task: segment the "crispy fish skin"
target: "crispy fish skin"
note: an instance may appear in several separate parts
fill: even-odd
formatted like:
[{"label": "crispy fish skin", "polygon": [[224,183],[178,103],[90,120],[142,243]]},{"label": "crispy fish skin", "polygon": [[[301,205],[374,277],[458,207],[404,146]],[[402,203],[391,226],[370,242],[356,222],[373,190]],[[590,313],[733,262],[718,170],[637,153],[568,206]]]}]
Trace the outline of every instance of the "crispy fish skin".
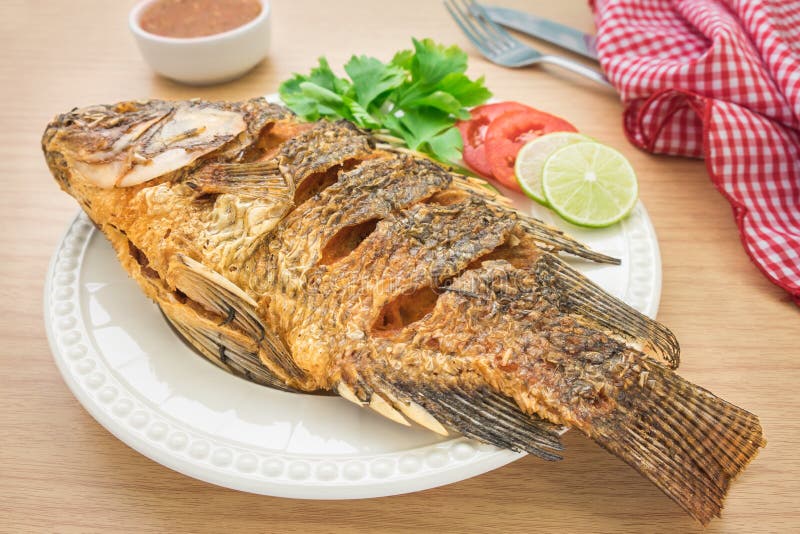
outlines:
[{"label": "crispy fish skin", "polygon": [[53,120],[43,135],[44,156],[59,185],[79,202],[88,215],[108,237],[124,267],[188,342],[217,366],[261,384],[295,391],[329,390],[404,425],[415,422],[444,435],[450,428],[486,442],[556,461],[563,447],[558,438],[564,427],[576,428],[634,467],[703,524],[718,516],[730,482],[765,444],[758,418],[674,374],[680,348],[669,330],[612,297],[553,255],[562,251],[594,261],[616,263],[542,223],[513,211],[501,198],[430,161],[378,148],[370,137],[346,122],[301,124],[284,108],[255,99],[240,103],[142,101],[74,110]]}]

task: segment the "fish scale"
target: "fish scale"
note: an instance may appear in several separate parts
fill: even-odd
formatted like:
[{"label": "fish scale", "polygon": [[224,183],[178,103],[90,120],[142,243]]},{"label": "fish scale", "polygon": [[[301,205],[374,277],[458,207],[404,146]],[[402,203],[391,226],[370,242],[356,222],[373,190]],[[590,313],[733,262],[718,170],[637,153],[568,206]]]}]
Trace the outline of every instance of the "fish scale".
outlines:
[{"label": "fish scale", "polygon": [[720,513],[729,484],[765,444],[758,418],[676,375],[680,349],[670,330],[608,294],[556,256],[563,253],[614,265],[619,261],[591,250],[560,231],[512,209],[507,201],[478,182],[404,151],[382,146],[347,122],[303,124],[284,108],[257,98],[239,103],[138,101],[74,110],[53,119],[42,137],[45,158],[59,186],[74,197],[114,247],[122,265],[188,343],[217,366],[256,383],[293,392],[327,390],[406,426],[413,422],[445,436],[454,431],[499,446],[558,461],[563,447],[558,438],[567,426],[581,432],[633,467],[704,525]]}]

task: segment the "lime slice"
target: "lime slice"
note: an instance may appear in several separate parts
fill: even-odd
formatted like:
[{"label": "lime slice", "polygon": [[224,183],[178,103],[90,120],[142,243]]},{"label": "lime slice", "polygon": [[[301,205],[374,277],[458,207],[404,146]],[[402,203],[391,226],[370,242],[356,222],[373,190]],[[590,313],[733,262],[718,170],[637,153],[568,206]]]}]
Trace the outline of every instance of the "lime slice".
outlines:
[{"label": "lime slice", "polygon": [[545,162],[552,153],[564,146],[575,143],[592,141],[589,137],[573,132],[552,132],[532,140],[523,146],[516,157],[515,170],[516,178],[525,194],[530,198],[546,206],[548,205],[541,185],[543,167]]},{"label": "lime slice", "polygon": [[594,142],[581,142],[563,147],[555,151],[544,164],[542,183],[545,197],[552,208],[564,219],[577,225],[591,227],[605,227],[621,220],[631,211],[637,201],[638,187],[634,169],[623,155],[610,147]]}]

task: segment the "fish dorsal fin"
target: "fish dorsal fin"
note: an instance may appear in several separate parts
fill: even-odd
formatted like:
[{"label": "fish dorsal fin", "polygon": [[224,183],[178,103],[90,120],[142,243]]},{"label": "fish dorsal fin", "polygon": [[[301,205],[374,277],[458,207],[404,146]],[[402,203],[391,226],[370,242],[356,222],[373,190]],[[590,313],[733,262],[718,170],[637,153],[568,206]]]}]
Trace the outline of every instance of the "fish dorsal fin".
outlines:
[{"label": "fish dorsal fin", "polygon": [[301,380],[305,374],[295,363],[288,349],[279,336],[264,324],[256,312],[257,304],[247,293],[221,275],[202,264],[182,254],[177,254],[169,264],[167,279],[188,297],[222,319],[222,324],[229,324],[236,327],[254,340],[263,349],[261,353],[266,359],[265,363],[276,373],[290,379]]},{"label": "fish dorsal fin", "polygon": [[545,254],[536,263],[533,268],[540,288],[541,294],[565,313],[575,314],[599,325],[627,339],[641,344],[644,352],[649,355],[665,361],[674,369],[678,367],[680,358],[680,347],[673,333],[663,325],[636,310],[622,301],[608,294],[596,284],[553,255]]},{"label": "fish dorsal fin", "polygon": [[563,252],[598,263],[617,265],[621,263],[620,259],[609,256],[592,250],[560,230],[548,225],[542,221],[532,217],[520,214],[519,219],[520,227],[527,233],[536,240],[540,247],[550,252]]}]

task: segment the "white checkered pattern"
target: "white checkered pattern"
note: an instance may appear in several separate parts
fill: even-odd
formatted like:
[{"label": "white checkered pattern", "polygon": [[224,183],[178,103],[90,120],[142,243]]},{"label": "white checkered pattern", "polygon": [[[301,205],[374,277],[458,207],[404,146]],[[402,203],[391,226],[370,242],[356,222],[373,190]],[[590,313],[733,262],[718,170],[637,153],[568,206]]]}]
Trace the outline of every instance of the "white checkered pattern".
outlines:
[{"label": "white checkered pattern", "polygon": [[800,0],[593,0],[598,32],[598,49],[601,65],[625,102],[624,126],[631,143],[650,152],[705,158],[712,182],[731,203],[746,252],[771,281],[788,291],[800,306]]}]

